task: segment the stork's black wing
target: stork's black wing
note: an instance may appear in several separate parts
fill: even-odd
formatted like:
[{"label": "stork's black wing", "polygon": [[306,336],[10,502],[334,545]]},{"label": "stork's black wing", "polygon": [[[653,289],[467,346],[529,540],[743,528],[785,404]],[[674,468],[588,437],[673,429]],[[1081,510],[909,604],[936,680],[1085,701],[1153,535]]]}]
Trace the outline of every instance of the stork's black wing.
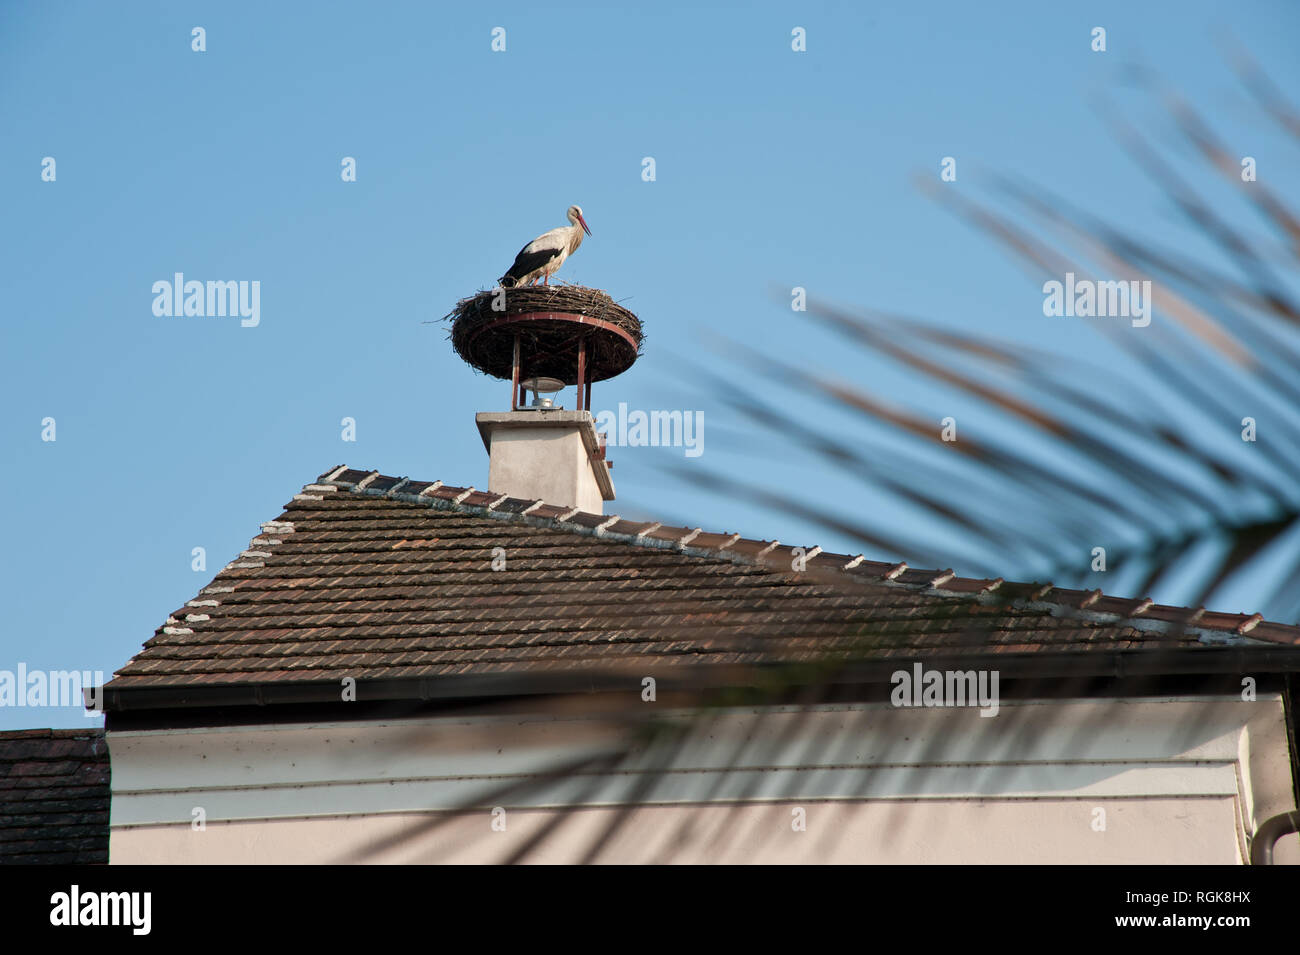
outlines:
[{"label": "stork's black wing", "polygon": [[510,279],[515,282],[552,261],[559,253],[559,249],[546,249],[529,252],[527,245],[518,254],[512,266],[502,278],[502,285],[506,284],[504,279]]}]

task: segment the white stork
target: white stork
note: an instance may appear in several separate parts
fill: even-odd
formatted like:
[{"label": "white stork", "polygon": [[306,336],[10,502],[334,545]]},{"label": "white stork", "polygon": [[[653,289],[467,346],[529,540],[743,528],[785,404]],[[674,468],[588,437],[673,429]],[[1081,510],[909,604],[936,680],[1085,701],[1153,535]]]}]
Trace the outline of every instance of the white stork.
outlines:
[{"label": "white stork", "polygon": [[579,206],[573,204],[567,211],[567,217],[571,225],[550,230],[528,243],[518,254],[513,264],[499,282],[504,288],[516,287],[535,283],[540,278],[544,284],[549,284],[549,277],[557,271],[565,260],[578,249],[582,242],[584,233],[591,234]]}]

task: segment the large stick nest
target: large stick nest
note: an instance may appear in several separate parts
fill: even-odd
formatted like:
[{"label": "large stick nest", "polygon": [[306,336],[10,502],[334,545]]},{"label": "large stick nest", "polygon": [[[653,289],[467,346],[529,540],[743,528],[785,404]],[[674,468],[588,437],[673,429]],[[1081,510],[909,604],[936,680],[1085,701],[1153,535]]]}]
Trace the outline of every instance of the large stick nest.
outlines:
[{"label": "large stick nest", "polygon": [[[576,383],[580,340],[586,340],[587,381],[601,381],[626,371],[639,356],[644,337],[640,320],[603,291],[571,284],[486,290],[459,301],[444,320],[451,321],[450,338],[458,356],[481,372],[508,380],[512,377],[515,334],[520,340],[521,374],[524,378],[537,376],[554,377],[570,385]],[[624,335],[594,322],[606,323],[622,331]]]}]

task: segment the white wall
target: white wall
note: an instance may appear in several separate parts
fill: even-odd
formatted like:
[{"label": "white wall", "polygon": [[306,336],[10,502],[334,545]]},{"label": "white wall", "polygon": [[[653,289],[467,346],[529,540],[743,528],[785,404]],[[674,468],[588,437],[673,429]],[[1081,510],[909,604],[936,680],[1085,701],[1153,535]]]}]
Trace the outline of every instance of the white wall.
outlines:
[{"label": "white wall", "polygon": [[[539,861],[577,861],[629,798],[640,804],[599,857],[605,861],[1051,862],[1233,863],[1239,860],[1246,832],[1270,815],[1293,807],[1281,704],[1275,696],[1254,702],[1196,699],[1003,704],[998,717],[982,719],[974,709],[899,709],[883,704],[727,711],[696,733],[646,791],[647,765],[623,764],[617,772],[567,777],[541,787],[547,767],[619,743],[618,730],[597,715],[550,714],[108,734],[113,773],[111,860],[115,863],[182,862],[493,861],[507,857],[542,827],[564,817],[535,857]],[[494,804],[505,809],[505,832],[492,830]],[[206,812],[206,830],[190,828],[195,806]],[[794,808],[807,815],[807,832],[792,829]],[[512,784],[527,789],[502,797],[491,792]],[[467,804],[481,807],[459,817],[450,811]],[[1289,861],[1289,845],[1279,845],[1278,861]]]}]

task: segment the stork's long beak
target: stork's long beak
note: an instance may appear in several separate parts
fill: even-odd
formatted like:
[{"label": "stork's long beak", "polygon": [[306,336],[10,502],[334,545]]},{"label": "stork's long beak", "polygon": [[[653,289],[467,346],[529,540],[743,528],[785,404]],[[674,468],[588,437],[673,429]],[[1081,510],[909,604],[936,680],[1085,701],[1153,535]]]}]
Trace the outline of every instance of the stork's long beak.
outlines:
[{"label": "stork's long beak", "polygon": [[591,236],[591,231],[586,222],[584,217],[580,213],[577,217],[583,229],[588,236]]}]

